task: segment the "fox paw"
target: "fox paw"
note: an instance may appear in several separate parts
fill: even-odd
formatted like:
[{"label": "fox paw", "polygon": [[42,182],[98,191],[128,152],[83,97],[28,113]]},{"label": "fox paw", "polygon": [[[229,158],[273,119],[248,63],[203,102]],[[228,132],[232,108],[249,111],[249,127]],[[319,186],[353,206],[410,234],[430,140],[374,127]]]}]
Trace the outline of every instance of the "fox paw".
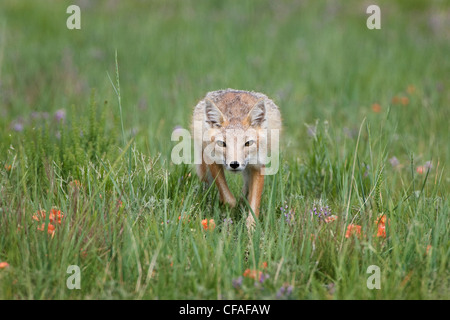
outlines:
[{"label": "fox paw", "polygon": [[249,232],[252,232],[254,229],[255,225],[255,221],[252,214],[250,213],[246,220],[246,226]]},{"label": "fox paw", "polygon": [[224,199],[221,199],[220,203],[230,206],[232,208],[234,208],[235,207],[237,202],[235,198],[233,197],[228,197]]}]

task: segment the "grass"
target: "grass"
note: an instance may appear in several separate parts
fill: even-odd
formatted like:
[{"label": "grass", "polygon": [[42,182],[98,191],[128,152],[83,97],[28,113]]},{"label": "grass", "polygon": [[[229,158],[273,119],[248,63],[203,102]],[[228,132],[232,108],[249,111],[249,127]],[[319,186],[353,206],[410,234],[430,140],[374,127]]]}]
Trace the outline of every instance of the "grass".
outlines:
[{"label": "grass", "polygon": [[[65,9],[75,1],[43,1],[33,2],[5,0],[0,5],[0,261],[10,265],[0,271],[0,299],[449,299],[449,155],[450,51],[447,15],[450,7],[441,1],[381,1],[382,30],[367,30],[365,7],[356,1],[307,3],[300,1],[235,1],[131,2],[99,1],[94,4],[81,1],[82,30],[67,30]],[[283,125],[281,165],[278,174],[266,178],[261,214],[254,233],[249,235],[244,224],[247,208],[243,200],[233,211],[219,205],[217,190],[200,184],[191,165],[175,165],[170,161],[172,129],[177,125],[188,127],[193,106],[209,91],[229,87],[264,92],[281,107]],[[64,214],[53,235],[37,229],[50,223],[49,216],[39,222],[32,219],[38,210],[50,211],[54,207]],[[67,267],[74,264],[81,268],[81,290],[70,290],[66,287]],[[379,266],[381,290],[367,289],[368,267]],[[310,214],[314,207],[327,207],[338,219],[326,224]],[[377,236],[376,218],[386,214],[386,238]],[[344,237],[350,223],[361,225],[362,236]],[[237,195],[242,181],[240,176],[229,176],[232,191]],[[248,276],[255,269],[269,277],[263,283]],[[203,229],[202,219],[214,219],[216,228]]]}]

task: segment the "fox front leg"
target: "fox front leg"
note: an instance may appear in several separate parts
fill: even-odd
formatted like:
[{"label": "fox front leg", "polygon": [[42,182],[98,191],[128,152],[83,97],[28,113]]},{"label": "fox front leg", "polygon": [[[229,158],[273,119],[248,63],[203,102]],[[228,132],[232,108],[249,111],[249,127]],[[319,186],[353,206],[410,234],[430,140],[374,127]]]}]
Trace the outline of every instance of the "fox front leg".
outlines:
[{"label": "fox front leg", "polygon": [[247,227],[254,226],[254,219],[251,211],[253,211],[256,218],[258,218],[260,209],[261,198],[263,190],[264,184],[264,176],[261,172],[261,168],[256,169],[252,169],[248,168],[250,169],[249,188],[248,201],[250,205],[251,210],[247,219]]}]

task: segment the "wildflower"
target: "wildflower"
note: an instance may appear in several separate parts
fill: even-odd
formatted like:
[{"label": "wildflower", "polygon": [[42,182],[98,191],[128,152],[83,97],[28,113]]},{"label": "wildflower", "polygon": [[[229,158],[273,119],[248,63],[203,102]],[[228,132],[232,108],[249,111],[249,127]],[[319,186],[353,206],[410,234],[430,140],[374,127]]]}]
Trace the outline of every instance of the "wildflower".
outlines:
[{"label": "wildflower", "polygon": [[359,225],[349,224],[347,228],[347,230],[345,236],[347,238],[351,237],[352,235],[356,235],[356,236],[360,237],[361,233],[361,226]]},{"label": "wildflower", "polygon": [[427,161],[424,165],[424,168],[428,170],[431,170],[432,166],[432,162],[431,161]]},{"label": "wildflower", "polygon": [[377,226],[377,237],[381,237],[386,238],[386,232],[385,225],[387,220],[389,224],[389,219],[388,221],[385,214],[381,214],[376,220],[375,223]]},{"label": "wildflower", "polygon": [[430,245],[428,245],[426,249],[426,254],[428,255],[432,250],[432,246]]},{"label": "wildflower", "polygon": [[225,225],[229,225],[233,224],[233,222],[231,218],[226,218],[223,220],[224,224]]},{"label": "wildflower", "polygon": [[[47,232],[49,234],[53,235],[55,231],[55,226],[49,223],[48,225]],[[43,224],[39,227],[37,227],[37,230],[42,231],[44,231],[45,227],[45,223],[41,223]]]},{"label": "wildflower", "polygon": [[261,283],[262,283],[269,278],[269,275],[262,272],[262,271],[250,269],[246,269],[243,274],[244,277],[248,277],[248,278],[257,280]]},{"label": "wildflower", "polygon": [[232,284],[235,289],[237,289],[241,287],[242,286],[243,278],[244,277],[240,276],[237,278],[232,280]]},{"label": "wildflower", "polygon": [[87,256],[87,252],[85,248],[81,248],[80,251],[80,255],[82,258],[86,258]]},{"label": "wildflower", "polygon": [[332,215],[332,216],[326,218],[323,220],[327,223],[333,222],[333,221],[337,220],[338,217],[336,215]]},{"label": "wildflower", "polygon": [[44,210],[38,210],[32,217],[32,219],[36,221],[40,221],[41,219],[45,219],[46,215],[46,211]]},{"label": "wildflower", "polygon": [[407,97],[401,97],[401,104],[405,106],[409,104],[409,98]]},{"label": "wildflower", "polygon": [[391,101],[391,103],[395,105],[399,104],[401,100],[398,96],[394,96]]},{"label": "wildflower", "polygon": [[6,171],[10,171],[12,167],[11,165],[4,164],[6,165],[4,167]]},{"label": "wildflower", "polygon": [[277,298],[279,299],[283,297],[287,297],[290,296],[293,290],[293,285],[283,284],[278,291],[276,295]]},{"label": "wildflower", "polygon": [[416,89],[414,85],[410,85],[406,88],[408,89],[406,90],[408,94],[414,94],[416,91]]},{"label": "wildflower", "polygon": [[23,124],[19,122],[18,122],[14,124],[13,127],[14,131],[18,132],[22,132],[24,128]]},{"label": "wildflower", "polygon": [[385,225],[383,224],[379,224],[378,226],[377,237],[381,237],[386,238],[386,234]]},{"label": "wildflower", "polygon": [[386,221],[386,216],[387,215],[383,214],[379,216],[375,222],[377,224],[381,224],[385,225]]},{"label": "wildflower", "polygon": [[382,112],[381,111],[381,107],[380,104],[376,103],[372,104],[371,108],[373,112],[378,113]]},{"label": "wildflower", "polygon": [[287,212],[288,206],[287,204],[285,207],[286,208],[280,207],[280,210],[284,213],[285,219],[286,222],[291,225],[295,222],[295,211],[292,209],[288,211]]},{"label": "wildflower", "polygon": [[[57,224],[61,224],[62,219],[64,216],[60,210],[55,209],[51,209],[49,216],[49,222],[47,229],[47,233],[52,235],[53,236],[54,236],[55,230],[56,228],[54,224],[57,223]],[[45,223],[46,215],[47,214],[45,210],[38,210],[32,217],[32,219],[39,222],[43,222],[39,227],[38,225],[37,230],[41,231],[45,231]]]},{"label": "wildflower", "polygon": [[400,163],[398,159],[394,156],[393,157],[389,159],[389,161],[391,165],[391,166],[395,168],[399,166]]},{"label": "wildflower", "polygon": [[244,272],[243,275],[245,277],[252,278],[250,279],[255,279],[261,275],[261,271],[250,269],[247,268]]},{"label": "wildflower", "polygon": [[270,277],[269,274],[266,274],[260,271],[259,278],[259,282],[262,283]]},{"label": "wildflower", "polygon": [[326,219],[331,213],[331,211],[328,205],[324,206],[323,206],[320,201],[319,204],[316,205],[316,204],[313,205],[313,209],[310,212],[312,216],[316,216],[320,219]]},{"label": "wildflower", "polygon": [[203,228],[206,230],[210,229],[211,231],[215,229],[215,223],[214,219],[210,219],[209,222],[207,219],[203,219],[201,223],[202,223]]},{"label": "wildflower", "polygon": [[411,270],[405,277],[400,284],[400,287],[403,287],[409,282],[414,271]]},{"label": "wildflower", "polygon": [[69,185],[72,188],[76,188],[78,189],[82,187],[81,182],[78,180],[74,180],[70,182]]},{"label": "wildflower", "polygon": [[308,136],[312,137],[316,137],[317,130],[317,126],[315,125],[307,125],[307,132]]},{"label": "wildflower", "polygon": [[10,266],[9,265],[7,262],[6,262],[0,262],[0,269],[4,269]]},{"label": "wildflower", "polygon": [[424,166],[419,166],[416,168],[416,172],[420,174],[422,174],[426,171],[425,170]]},{"label": "wildflower", "polygon": [[267,262],[263,262],[262,264],[262,268],[265,269],[266,269],[268,265]]},{"label": "wildflower", "polygon": [[66,113],[64,109],[60,109],[56,111],[54,116],[56,121],[61,122],[59,121],[64,121],[66,116]]}]

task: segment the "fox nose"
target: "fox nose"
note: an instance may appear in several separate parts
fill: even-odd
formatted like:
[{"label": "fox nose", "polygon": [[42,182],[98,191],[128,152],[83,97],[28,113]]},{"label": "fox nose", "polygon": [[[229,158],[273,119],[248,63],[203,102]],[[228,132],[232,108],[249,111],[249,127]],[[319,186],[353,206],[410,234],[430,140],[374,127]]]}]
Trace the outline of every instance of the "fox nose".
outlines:
[{"label": "fox nose", "polygon": [[238,168],[239,166],[239,162],[235,161],[233,161],[230,163],[230,167],[234,169]]}]

